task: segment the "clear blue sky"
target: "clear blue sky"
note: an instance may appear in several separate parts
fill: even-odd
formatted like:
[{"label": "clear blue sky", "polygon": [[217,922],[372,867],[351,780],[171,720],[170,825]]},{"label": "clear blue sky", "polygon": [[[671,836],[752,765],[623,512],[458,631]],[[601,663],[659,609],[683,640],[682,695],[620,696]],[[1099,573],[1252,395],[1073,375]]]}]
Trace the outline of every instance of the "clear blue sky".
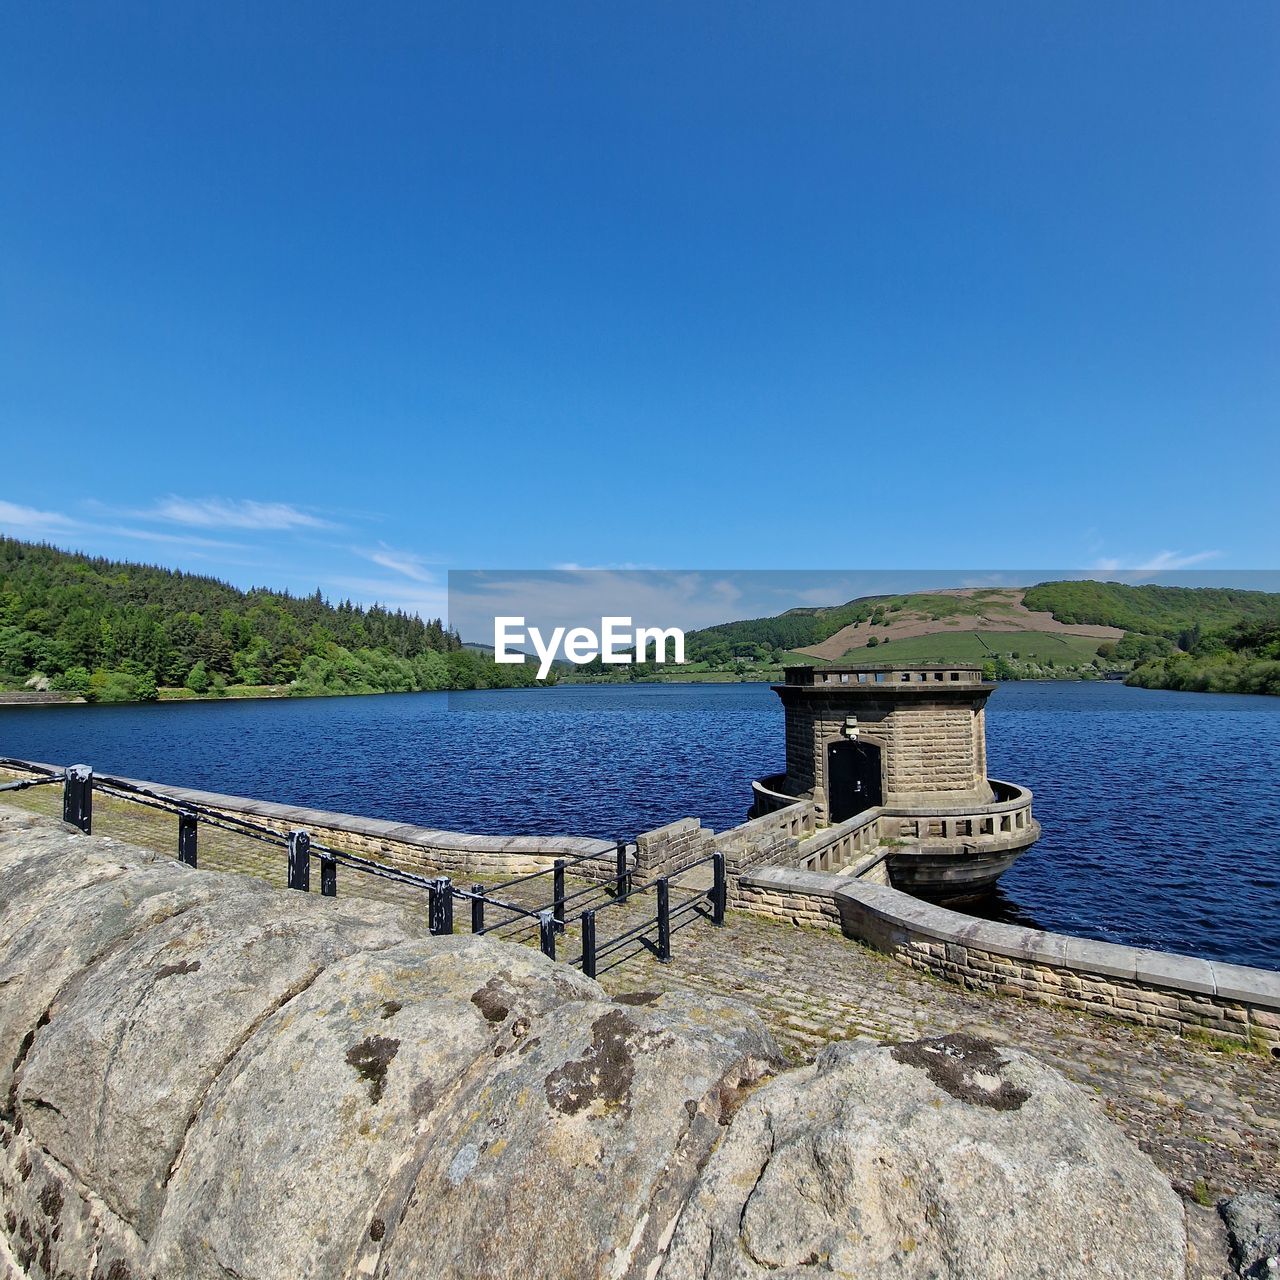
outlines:
[{"label": "clear blue sky", "polygon": [[790,5],[6,4],[0,23],[0,530],[263,584],[433,609],[448,566],[1028,567],[1280,565],[1280,74],[1280,7],[1266,3],[862,4]]}]

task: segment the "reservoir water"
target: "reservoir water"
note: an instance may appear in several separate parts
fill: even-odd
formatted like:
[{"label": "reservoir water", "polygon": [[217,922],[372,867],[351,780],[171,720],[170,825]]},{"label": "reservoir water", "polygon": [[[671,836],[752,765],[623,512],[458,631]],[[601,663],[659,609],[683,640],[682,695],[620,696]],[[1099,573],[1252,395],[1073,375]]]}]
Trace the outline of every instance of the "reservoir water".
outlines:
[{"label": "reservoir water", "polygon": [[[744,820],[752,779],[783,768],[782,714],[778,699],[766,685],[617,685],[453,694],[0,709],[0,755],[64,764],[85,761],[101,771],[462,831],[624,837],[688,815],[719,831]],[[1031,787],[1044,836],[1005,876],[986,914],[1057,931],[1280,969],[1280,698],[1144,691],[1114,683],[1004,683],[987,704],[990,774]]]}]

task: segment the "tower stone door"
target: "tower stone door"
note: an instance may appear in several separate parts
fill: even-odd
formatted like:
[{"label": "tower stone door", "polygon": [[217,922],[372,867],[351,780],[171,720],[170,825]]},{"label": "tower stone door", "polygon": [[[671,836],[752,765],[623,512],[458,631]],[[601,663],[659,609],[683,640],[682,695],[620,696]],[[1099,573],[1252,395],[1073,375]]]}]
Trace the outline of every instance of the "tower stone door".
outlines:
[{"label": "tower stone door", "polygon": [[879,747],[870,743],[852,740],[839,740],[829,744],[827,762],[827,796],[830,822],[835,823],[882,803],[881,753]]}]

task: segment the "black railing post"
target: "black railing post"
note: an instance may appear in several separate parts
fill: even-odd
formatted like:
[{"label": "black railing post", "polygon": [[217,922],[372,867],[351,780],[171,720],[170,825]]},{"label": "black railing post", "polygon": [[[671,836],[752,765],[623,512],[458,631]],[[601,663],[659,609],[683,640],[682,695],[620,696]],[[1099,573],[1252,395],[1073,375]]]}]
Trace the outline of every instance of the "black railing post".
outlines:
[{"label": "black railing post", "polygon": [[305,830],[291,830],[287,836],[288,864],[288,888],[309,892],[310,882],[310,836]]},{"label": "black railing post", "polygon": [[624,900],[628,894],[627,845],[625,841],[619,840],[616,846],[616,872],[614,896],[618,900]]},{"label": "black railing post", "polygon": [[659,877],[656,882],[657,905],[658,947],[658,960],[664,963],[669,961],[671,956],[670,933],[669,881],[667,877]]},{"label": "black railing post", "polygon": [[713,883],[711,894],[713,924],[723,927],[725,920],[727,889],[725,862],[725,855],[718,851],[713,853]]},{"label": "black railing post", "polygon": [[81,764],[67,767],[64,777],[64,821],[77,827],[86,834],[91,834],[92,824],[92,801],[93,771],[91,766]]},{"label": "black railing post", "polygon": [[558,857],[553,864],[553,911],[557,932],[565,932],[565,869],[566,863],[564,859]]},{"label": "black railing post", "polygon": [[478,934],[483,933],[485,927],[484,923],[485,911],[484,886],[480,884],[473,884],[471,890],[474,896],[471,901],[471,934]]},{"label": "black railing post", "polygon": [[582,968],[584,975],[590,978],[596,978],[596,933],[595,910],[588,909],[583,912],[581,920],[582,948]]},{"label": "black railing post", "polygon": [[540,948],[543,954],[552,960],[556,959],[556,923],[553,912],[548,909],[538,913]]},{"label": "black railing post", "polygon": [[321,853],[320,858],[321,896],[337,897],[337,862],[331,853]]},{"label": "black railing post", "polygon": [[453,893],[450,877],[437,877],[429,884],[429,932],[434,935],[453,934],[453,916],[452,903]]},{"label": "black railing post", "polygon": [[193,868],[197,866],[198,818],[195,813],[180,813],[178,821],[178,860]]}]

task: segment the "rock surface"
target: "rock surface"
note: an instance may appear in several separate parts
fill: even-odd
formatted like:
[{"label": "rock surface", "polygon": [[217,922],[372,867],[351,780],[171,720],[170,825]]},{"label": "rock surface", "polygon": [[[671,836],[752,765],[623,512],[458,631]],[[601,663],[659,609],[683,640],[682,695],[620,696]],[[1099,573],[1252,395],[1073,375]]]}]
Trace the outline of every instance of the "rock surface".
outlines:
[{"label": "rock surface", "polygon": [[1186,1251],[1182,1204],[1164,1179],[1105,1117],[1099,1106],[1027,1055],[971,1037],[956,1035],[891,1047],[859,1044],[832,1045],[808,1068],[781,1077],[753,1093],[714,1154],[683,1217],[661,1273],[663,1280],[717,1280],[795,1277],[823,1273],[877,1280],[881,1277],[999,1278],[1183,1280]]},{"label": "rock surface", "polygon": [[7,1100],[0,1126],[4,1240],[18,1275],[104,1279],[388,1276],[592,1276],[640,1274],[658,1254],[741,1090],[778,1068],[781,1056],[757,1016],[720,1002],[667,995],[616,1003],[593,981],[528,949],[469,937],[427,938],[389,906],[281,892],[244,877],[205,874],[48,821],[0,815],[0,1052]]},{"label": "rock surface", "polygon": [[275,890],[245,878],[201,872],[56,823],[0,811],[0,1273],[63,1280],[244,1280],[445,1277],[715,1277],[828,1273],[865,1276],[1180,1276],[1186,1245],[1179,1203],[1166,1182],[1082,1094],[1030,1058],[972,1040],[831,1048],[814,1067],[780,1076],[777,1047],[755,1014],[716,998],[640,992],[613,1000],[593,981],[528,949],[464,936],[432,939],[390,906]]},{"label": "rock surface", "polygon": [[1273,1280],[1280,1275],[1280,1197],[1257,1192],[1246,1192],[1221,1203],[1220,1210],[1227,1232],[1232,1252],[1232,1261],[1238,1275],[1245,1280]]}]

